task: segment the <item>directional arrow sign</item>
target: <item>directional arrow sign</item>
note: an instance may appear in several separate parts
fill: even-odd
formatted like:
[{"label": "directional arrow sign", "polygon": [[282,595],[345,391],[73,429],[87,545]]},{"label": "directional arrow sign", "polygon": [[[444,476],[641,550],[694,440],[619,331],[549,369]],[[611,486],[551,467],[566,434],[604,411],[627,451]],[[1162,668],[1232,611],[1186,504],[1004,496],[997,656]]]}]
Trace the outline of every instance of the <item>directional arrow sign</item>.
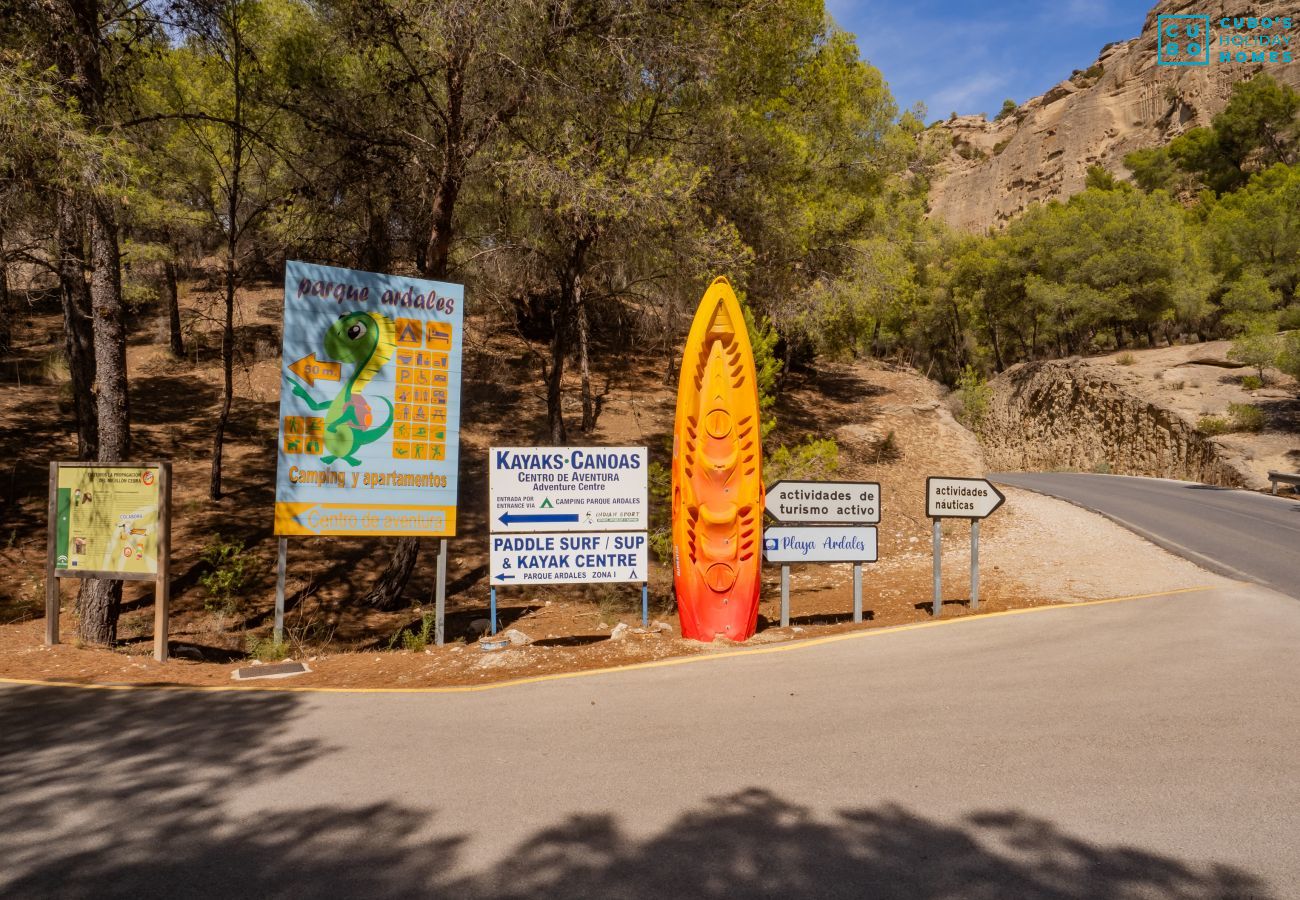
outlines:
[{"label": "directional arrow sign", "polygon": [[514,524],[540,524],[577,523],[581,520],[578,513],[546,514],[519,514],[505,513],[497,518],[504,525],[508,527]]},{"label": "directional arrow sign", "polygon": [[765,559],[769,562],[786,564],[816,562],[875,562],[878,557],[876,528],[867,526],[778,527],[766,528],[763,538]]},{"label": "directional arrow sign", "polygon": [[489,449],[489,521],[493,532],[573,531],[644,531],[647,527],[648,455],[645,447],[496,447]]},{"label": "directional arrow sign", "polygon": [[305,381],[311,387],[317,380],[339,382],[341,375],[341,364],[337,362],[332,362],[317,360],[312,352],[305,357],[297,360],[289,365],[289,370]]},{"label": "directional arrow sign", "polygon": [[927,518],[949,518],[984,519],[1005,502],[1005,496],[992,484],[983,478],[937,477],[927,477]]},{"label": "directional arrow sign", "polygon": [[646,532],[550,532],[526,534],[495,533],[490,536],[490,581],[494,585],[636,582],[643,581],[648,562],[648,542]]},{"label": "directional arrow sign", "polygon": [[795,523],[824,523],[875,524],[880,522],[880,487],[879,483],[855,482],[780,481],[768,488],[764,507],[777,521]]}]

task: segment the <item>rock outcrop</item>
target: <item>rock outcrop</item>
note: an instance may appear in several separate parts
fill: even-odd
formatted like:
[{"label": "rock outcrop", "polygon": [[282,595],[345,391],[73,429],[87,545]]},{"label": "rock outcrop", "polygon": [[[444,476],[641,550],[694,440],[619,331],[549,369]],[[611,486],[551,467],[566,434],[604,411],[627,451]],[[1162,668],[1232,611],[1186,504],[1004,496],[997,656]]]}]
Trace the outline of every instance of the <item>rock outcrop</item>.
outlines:
[{"label": "rock outcrop", "polygon": [[1226,486],[1242,486],[1247,480],[1244,473],[1193,425],[1172,410],[1149,403],[1105,375],[1104,369],[1070,360],[1023,363],[1007,370],[989,383],[994,392],[979,431],[988,466],[993,470],[1078,470],[1172,478]]},{"label": "rock outcrop", "polygon": [[[1095,63],[999,120],[989,121],[982,115],[956,117],[943,124],[953,136],[953,149],[931,187],[931,214],[960,229],[979,231],[1001,225],[1036,201],[1066,197],[1083,189],[1087,168],[1098,164],[1125,180],[1129,177],[1121,159],[1132,150],[1162,145],[1192,127],[1207,125],[1226,104],[1232,85],[1264,69],[1279,80],[1300,88],[1300,7],[1274,0],[1263,0],[1244,9],[1225,0],[1163,0],[1149,12],[1139,37],[1105,46]],[[1290,39],[1291,63],[1218,62],[1219,44],[1211,44],[1211,64],[1206,67],[1157,66],[1157,15],[1207,14],[1217,42],[1218,21],[1225,16],[1291,17],[1291,29],[1272,31]]]}]

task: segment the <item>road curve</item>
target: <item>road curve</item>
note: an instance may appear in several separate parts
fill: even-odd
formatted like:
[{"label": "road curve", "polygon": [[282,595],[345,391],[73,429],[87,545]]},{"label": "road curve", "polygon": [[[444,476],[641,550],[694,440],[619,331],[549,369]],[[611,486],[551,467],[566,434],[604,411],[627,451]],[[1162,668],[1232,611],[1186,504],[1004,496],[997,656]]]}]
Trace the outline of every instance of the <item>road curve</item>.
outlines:
[{"label": "road curve", "polygon": [[1152,478],[1078,473],[995,473],[988,476],[989,480],[1061,498],[1106,516],[1176,554],[1226,576],[1253,581],[1293,597],[1300,598],[1300,502],[1287,498],[1187,482]]},{"label": "road curve", "polygon": [[1300,788],[1294,752],[1300,741],[1300,604],[1261,587],[1237,586],[1151,598],[970,617],[918,628],[859,633],[836,642],[529,684],[473,694],[341,694],[88,690],[0,685],[0,896],[28,898],[180,897],[559,898],[973,898],[1283,900],[1300,896]]}]

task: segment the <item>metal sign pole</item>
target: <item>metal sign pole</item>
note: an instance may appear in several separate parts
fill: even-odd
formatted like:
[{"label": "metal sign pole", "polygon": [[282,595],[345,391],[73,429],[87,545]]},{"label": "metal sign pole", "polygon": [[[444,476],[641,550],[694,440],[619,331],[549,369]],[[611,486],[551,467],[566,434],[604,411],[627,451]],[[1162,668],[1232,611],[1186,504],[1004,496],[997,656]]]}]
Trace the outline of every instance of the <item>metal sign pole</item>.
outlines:
[{"label": "metal sign pole", "polygon": [[790,578],[788,565],[782,565],[781,570],[781,592],[780,627],[784,628],[789,626],[790,614],[790,605],[789,586]]},{"label": "metal sign pole", "polygon": [[971,592],[970,607],[972,611],[978,610],[979,606],[979,542],[980,520],[974,519],[971,526]]},{"label": "metal sign pole", "polygon": [[861,623],[863,618],[862,601],[862,563],[855,563],[853,566],[853,621],[856,623]]},{"label": "metal sign pole", "polygon": [[283,642],[287,551],[287,537],[281,536],[278,540],[277,571],[277,578],[275,604],[274,631],[273,632],[274,640],[277,644]]},{"label": "metal sign pole", "polygon": [[648,582],[643,582],[641,586],[642,590],[642,628],[648,628]]},{"label": "metal sign pole", "polygon": [[170,589],[170,536],[171,486],[171,463],[164,462],[159,465],[158,479],[159,483],[158,541],[157,551],[158,555],[155,594],[154,637],[154,658],[160,662],[166,661],[169,654],[168,642]]},{"label": "metal sign pole", "polygon": [[447,539],[440,539],[439,552],[437,559],[435,595],[435,644],[439,646],[443,645],[445,641],[446,574],[447,562]]},{"label": "metal sign pole", "polygon": [[59,579],[56,573],[56,539],[58,511],[57,507],[58,487],[58,462],[50,462],[49,506],[47,543],[45,625],[45,646],[52,646],[59,643],[60,639],[59,627],[60,605]]},{"label": "metal sign pole", "polygon": [[942,551],[941,520],[936,517],[933,521],[933,603],[932,614],[936,618],[941,617],[942,605],[941,562]]},{"label": "metal sign pole", "polygon": [[496,623],[497,619],[496,610],[497,602],[495,585],[490,590],[490,616],[489,633],[494,635],[496,632]]}]

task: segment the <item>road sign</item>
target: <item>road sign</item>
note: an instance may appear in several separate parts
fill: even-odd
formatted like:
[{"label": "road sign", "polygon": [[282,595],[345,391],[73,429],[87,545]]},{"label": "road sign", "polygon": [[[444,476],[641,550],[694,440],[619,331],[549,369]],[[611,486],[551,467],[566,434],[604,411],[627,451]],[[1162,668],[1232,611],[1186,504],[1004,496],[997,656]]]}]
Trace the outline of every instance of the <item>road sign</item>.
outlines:
[{"label": "road sign", "polygon": [[764,530],[764,557],[769,562],[785,564],[819,562],[873,562],[877,560],[877,529],[870,526],[812,526],[808,527],[775,527]]},{"label": "road sign", "polygon": [[765,503],[766,509],[777,521],[791,523],[820,523],[877,524],[880,520],[880,487],[878,483],[852,482],[778,481],[767,490]]},{"label": "road sign", "polygon": [[456,533],[463,286],[289,261],[286,267],[275,521],[276,535],[450,536]]},{"label": "road sign", "polygon": [[492,532],[647,530],[648,455],[645,447],[523,447],[489,449],[490,525]]},{"label": "road sign", "polygon": [[973,478],[927,477],[927,518],[950,518],[982,519],[994,512],[1005,500],[1005,496],[991,483],[983,479]]},{"label": "road sign", "polygon": [[646,531],[617,533],[606,532],[509,534],[497,533],[490,535],[490,582],[492,586],[583,583],[644,582],[647,578],[648,544]]}]

